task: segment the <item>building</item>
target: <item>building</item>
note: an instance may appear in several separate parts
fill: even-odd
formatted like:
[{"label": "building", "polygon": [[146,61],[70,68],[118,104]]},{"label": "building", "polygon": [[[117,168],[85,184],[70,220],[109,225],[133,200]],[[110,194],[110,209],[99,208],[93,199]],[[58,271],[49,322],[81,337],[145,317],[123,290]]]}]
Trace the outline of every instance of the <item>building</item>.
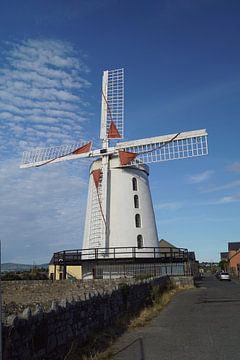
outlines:
[{"label": "building", "polygon": [[49,265],[49,277],[53,280],[76,279],[107,279],[123,277],[152,276],[162,276],[166,275],[173,276],[196,276],[198,271],[198,263],[193,252],[189,253],[187,249],[179,248],[162,239],[159,243],[159,247],[118,247],[109,249],[107,256],[103,257],[103,249],[94,248],[90,249],[66,250],[54,253]]},{"label": "building", "polygon": [[221,252],[220,255],[220,261],[228,261],[228,252]]},{"label": "building", "polygon": [[229,269],[231,273],[235,275],[239,275],[240,269],[240,242],[229,242],[228,245],[228,253]]}]

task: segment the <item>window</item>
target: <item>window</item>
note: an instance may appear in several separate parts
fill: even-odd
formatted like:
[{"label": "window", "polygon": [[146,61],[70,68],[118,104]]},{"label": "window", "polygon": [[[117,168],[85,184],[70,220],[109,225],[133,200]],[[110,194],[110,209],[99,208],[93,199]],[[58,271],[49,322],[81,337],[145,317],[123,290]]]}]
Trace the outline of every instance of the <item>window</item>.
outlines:
[{"label": "window", "polygon": [[135,224],[137,228],[140,228],[141,226],[141,219],[140,214],[136,214],[135,217]]},{"label": "window", "polygon": [[134,176],[134,178],[132,178],[132,187],[134,191],[137,191],[137,180]]},{"label": "window", "polygon": [[135,208],[139,208],[139,199],[138,195],[134,195],[134,206]]},{"label": "window", "polygon": [[139,249],[143,248],[143,239],[142,235],[138,235],[137,238],[137,248]]}]

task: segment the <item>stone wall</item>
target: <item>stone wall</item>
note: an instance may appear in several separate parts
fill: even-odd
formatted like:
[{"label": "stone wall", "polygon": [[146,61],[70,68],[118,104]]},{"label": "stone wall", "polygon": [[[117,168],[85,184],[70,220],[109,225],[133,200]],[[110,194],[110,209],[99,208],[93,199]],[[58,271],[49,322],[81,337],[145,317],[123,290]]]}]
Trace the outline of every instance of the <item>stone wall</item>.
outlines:
[{"label": "stone wall", "polygon": [[187,277],[179,276],[173,276],[175,277],[171,277],[171,280],[173,284],[177,287],[186,286],[194,286],[194,278],[191,276],[185,276]]},{"label": "stone wall", "polygon": [[[84,292],[82,296],[74,294],[71,300],[63,299],[59,302],[53,300],[50,308],[44,310],[41,305],[37,305],[33,312],[29,306],[20,314],[8,316],[6,324],[3,328],[3,360],[62,360],[69,350],[73,341],[77,341],[78,345],[83,345],[88,341],[92,334],[101,330],[114,324],[116,320],[127,314],[133,315],[139,312],[145,305],[150,305],[152,301],[153,287],[158,287],[161,292],[171,281],[168,277],[139,281],[116,281],[106,282],[104,289],[104,281],[100,281],[98,285],[94,281],[94,288],[87,292],[85,287]],[[93,282],[87,284],[89,290]],[[49,283],[49,289],[52,287]]]},{"label": "stone wall", "polygon": [[54,281],[54,282],[46,280],[42,281],[2,281],[2,287],[3,309],[6,317],[12,314],[17,314],[23,311],[26,307],[30,307],[33,311],[37,305],[40,305],[45,311],[51,308],[52,302],[56,302],[60,303],[66,301],[71,302],[73,299],[77,301],[86,299],[89,295],[89,292],[92,295],[100,293],[109,293],[117,287],[119,283],[127,282],[127,283],[131,284],[132,280],[122,279],[116,279],[114,280],[95,280],[73,281],[66,280],[60,281]]}]

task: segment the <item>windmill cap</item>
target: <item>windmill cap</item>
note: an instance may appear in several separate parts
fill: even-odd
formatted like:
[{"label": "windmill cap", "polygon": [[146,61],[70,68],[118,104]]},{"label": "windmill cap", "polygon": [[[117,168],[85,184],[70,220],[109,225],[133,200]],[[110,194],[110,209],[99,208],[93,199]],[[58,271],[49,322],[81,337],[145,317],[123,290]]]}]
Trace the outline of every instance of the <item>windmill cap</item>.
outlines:
[{"label": "windmill cap", "polygon": [[[110,160],[109,161],[109,165],[110,169],[118,168],[122,168],[139,170],[144,171],[148,176],[149,174],[149,166],[145,164],[141,163],[136,164],[132,165],[121,166],[119,161],[119,157],[117,155],[115,156],[111,156]],[[90,173],[94,170],[101,168],[102,159],[100,158],[99,158],[92,163],[90,167]]]}]

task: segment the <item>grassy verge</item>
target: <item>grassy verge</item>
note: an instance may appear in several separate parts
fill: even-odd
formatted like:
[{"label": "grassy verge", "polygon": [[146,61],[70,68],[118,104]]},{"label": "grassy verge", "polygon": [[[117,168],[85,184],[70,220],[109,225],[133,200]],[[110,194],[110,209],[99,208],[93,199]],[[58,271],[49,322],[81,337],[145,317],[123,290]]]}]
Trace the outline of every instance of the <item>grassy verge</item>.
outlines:
[{"label": "grassy verge", "polygon": [[137,317],[136,317],[130,321],[128,328],[131,329],[142,327],[149,321],[159,314],[164,307],[170,302],[172,298],[177,292],[190,289],[193,286],[185,286],[181,287],[175,287],[168,290],[164,292],[156,299],[155,300],[152,306],[144,308]]},{"label": "grassy verge", "polygon": [[118,337],[125,331],[134,329],[145,326],[147,322],[148,322],[159,314],[164,307],[168,304],[176,293],[193,288],[193,286],[187,286],[177,287],[171,286],[162,292],[158,287],[153,287],[152,292],[152,305],[143,309],[136,317],[132,318],[128,315],[116,321],[115,326],[99,333],[93,334],[92,338],[89,342],[89,344],[84,347],[79,348],[78,345],[73,343],[71,348],[68,354],[66,355],[64,360],[106,360],[111,359],[114,354],[111,349],[111,346]]}]

